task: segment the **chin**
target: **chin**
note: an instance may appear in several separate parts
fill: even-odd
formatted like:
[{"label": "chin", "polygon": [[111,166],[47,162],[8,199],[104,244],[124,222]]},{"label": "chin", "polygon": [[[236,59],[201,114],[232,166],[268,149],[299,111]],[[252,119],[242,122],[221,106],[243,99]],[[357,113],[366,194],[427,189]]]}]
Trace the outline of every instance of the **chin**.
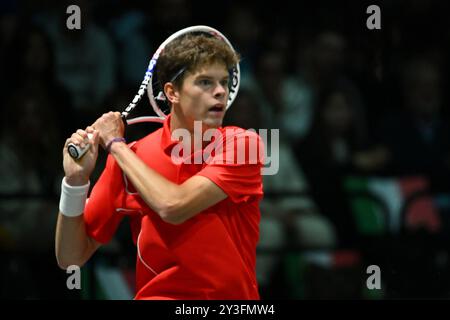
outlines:
[{"label": "chin", "polygon": [[204,121],[204,125],[208,128],[217,128],[222,126],[223,120],[224,119],[207,119]]}]

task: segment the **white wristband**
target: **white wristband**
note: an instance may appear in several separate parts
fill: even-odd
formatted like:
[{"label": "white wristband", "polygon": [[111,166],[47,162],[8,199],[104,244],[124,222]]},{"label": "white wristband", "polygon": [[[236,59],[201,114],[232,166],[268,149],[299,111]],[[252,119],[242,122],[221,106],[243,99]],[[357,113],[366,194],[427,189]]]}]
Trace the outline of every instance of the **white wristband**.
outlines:
[{"label": "white wristband", "polygon": [[59,206],[59,209],[62,214],[69,217],[73,217],[80,216],[84,211],[87,195],[89,190],[90,182],[85,185],[81,186],[71,186],[66,183],[65,176],[62,181],[61,190],[61,194]]}]

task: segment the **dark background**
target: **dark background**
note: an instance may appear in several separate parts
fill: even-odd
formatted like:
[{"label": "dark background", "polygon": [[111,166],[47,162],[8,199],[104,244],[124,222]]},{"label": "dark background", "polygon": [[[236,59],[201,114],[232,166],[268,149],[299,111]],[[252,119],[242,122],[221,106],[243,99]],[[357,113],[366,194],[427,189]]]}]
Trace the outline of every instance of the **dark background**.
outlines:
[{"label": "dark background", "polygon": [[[257,272],[262,299],[446,299],[450,297],[449,225],[450,201],[450,142],[448,85],[450,28],[446,1],[277,1],[273,2],[220,0],[214,1],[170,0],[140,1],[21,1],[5,0],[0,3],[0,92],[2,107],[0,150],[0,298],[5,299],[111,299],[131,297],[121,284],[132,291],[135,254],[126,220],[111,244],[101,249],[82,270],[82,290],[67,290],[67,274],[56,266],[53,243],[61,179],[63,175],[61,152],[65,139],[79,127],[85,127],[106,111],[123,109],[134,96],[142,79],[149,59],[160,43],[175,31],[191,25],[205,24],[216,28],[227,36],[241,56],[242,83],[239,95],[226,117],[226,123],[254,129],[280,129],[279,174],[264,177],[265,197],[262,204],[261,237],[258,249]],[[66,7],[75,3],[81,7],[81,30],[68,30]],[[368,30],[366,8],[373,3],[381,8],[381,30]],[[366,285],[369,265],[378,265],[381,271],[381,289],[369,290]],[[137,139],[158,127],[152,124],[140,124],[128,128],[127,141]],[[135,114],[152,115],[148,101],[142,101]],[[95,182],[102,169],[100,164],[91,182]]]}]

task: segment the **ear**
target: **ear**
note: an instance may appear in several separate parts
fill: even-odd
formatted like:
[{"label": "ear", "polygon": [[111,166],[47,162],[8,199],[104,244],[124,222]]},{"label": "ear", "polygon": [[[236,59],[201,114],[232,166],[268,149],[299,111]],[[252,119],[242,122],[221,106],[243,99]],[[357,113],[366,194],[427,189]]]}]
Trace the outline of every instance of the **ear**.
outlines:
[{"label": "ear", "polygon": [[174,83],[168,82],[164,85],[164,92],[167,98],[172,105],[175,103],[179,103],[179,92],[173,84]]}]

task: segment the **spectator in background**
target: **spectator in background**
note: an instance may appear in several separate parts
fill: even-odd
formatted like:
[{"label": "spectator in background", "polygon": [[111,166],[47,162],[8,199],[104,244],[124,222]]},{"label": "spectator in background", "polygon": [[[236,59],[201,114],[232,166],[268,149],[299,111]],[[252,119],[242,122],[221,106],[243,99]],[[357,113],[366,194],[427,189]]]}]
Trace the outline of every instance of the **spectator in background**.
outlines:
[{"label": "spectator in background", "polygon": [[[287,131],[290,141],[294,144],[305,137],[310,130],[318,93],[333,83],[340,82],[344,85],[352,87],[355,92],[358,91],[352,82],[347,78],[343,71],[345,63],[346,43],[346,38],[338,32],[334,31],[320,31],[313,39],[311,43],[299,41],[297,50],[296,67],[294,75],[288,78],[283,84],[281,92],[282,102],[282,110],[281,129]],[[355,99],[358,99],[358,94],[355,93]]]},{"label": "spectator in background", "polygon": [[159,45],[161,43],[167,38],[167,36],[183,28],[193,25],[192,18],[194,1],[190,0],[154,0],[156,1],[147,2],[147,10],[151,17],[151,30],[158,30],[158,32],[151,32],[155,40],[154,42]]},{"label": "spectator in background", "polygon": [[64,297],[64,275],[56,273],[57,269],[52,261],[54,256],[53,243],[54,216],[48,213],[58,207],[54,197],[59,192],[60,169],[53,164],[62,156],[54,147],[63,143],[60,125],[67,123],[61,114],[70,112],[70,101],[54,80],[52,47],[46,35],[40,29],[23,24],[12,42],[16,53],[8,62],[13,71],[7,78],[14,86],[3,101],[3,110],[5,115],[2,119],[0,141],[0,192],[3,196],[0,202],[0,251],[2,258],[0,262],[1,284],[0,297],[30,299]]},{"label": "spectator in background", "polygon": [[[253,96],[257,99],[260,116],[260,125],[265,128],[279,129],[281,125],[281,118],[283,117],[282,108],[282,98],[281,93],[282,85],[286,79],[285,68],[285,57],[282,51],[275,49],[263,50],[256,63],[254,72],[242,80],[241,86],[252,92]],[[280,133],[286,140],[285,132]]]},{"label": "spectator in background", "polygon": [[312,125],[309,134],[294,150],[303,169],[313,197],[321,213],[328,217],[336,228],[338,238],[341,246],[348,247],[354,244],[355,228],[342,183],[346,174],[355,172],[360,170],[358,161],[354,161],[356,155],[364,149],[366,141],[365,121],[358,110],[355,97],[348,88],[336,85],[323,90],[318,98]]},{"label": "spectator in background", "polygon": [[[5,112],[8,116],[3,118],[0,146],[2,156],[0,160],[0,192],[4,194],[21,194],[51,196],[57,194],[59,187],[59,169],[52,165],[61,155],[54,150],[56,145],[60,145],[63,141],[60,125],[65,122],[62,113],[70,109],[70,104],[62,89],[54,81],[52,50],[48,39],[44,33],[38,29],[24,27],[18,34],[14,44],[17,49],[16,59],[11,62],[15,71],[10,80],[15,83],[16,87],[5,101]],[[2,210],[4,217],[9,216],[6,220],[13,238],[12,242],[18,246],[30,246],[35,248],[41,244],[41,249],[50,244],[52,240],[47,228],[53,225],[47,213],[49,202],[23,201],[19,200],[14,203],[8,202]],[[60,105],[63,100],[67,110],[61,110]],[[36,232],[42,236],[36,237]],[[42,207],[46,209],[41,213]],[[34,219],[40,220],[38,224]]]},{"label": "spectator in background", "polygon": [[150,58],[153,54],[151,45],[149,39],[150,29],[149,25],[151,21],[149,17],[144,11],[131,8],[126,8],[118,7],[116,16],[110,20],[109,26],[115,42],[117,51],[117,59],[119,68],[118,77],[122,86],[127,87],[131,86],[136,87],[141,82]]},{"label": "spectator in background", "polygon": [[112,41],[108,33],[91,19],[90,5],[87,1],[81,0],[75,2],[82,10],[81,29],[70,30],[66,26],[67,16],[60,13],[66,10],[68,5],[73,4],[72,1],[63,1],[55,11],[35,16],[36,20],[43,26],[50,38],[55,49],[56,70],[56,78],[70,93],[76,117],[73,123],[88,123],[95,120],[99,113],[99,109],[103,103],[106,95],[114,89],[116,84],[116,52]]},{"label": "spectator in background", "polygon": [[254,66],[253,64],[260,50],[260,44],[262,36],[261,23],[257,14],[249,5],[237,4],[230,6],[225,24],[226,29],[225,34],[234,40],[233,46],[240,53],[243,58],[240,64],[241,72],[241,76],[245,82],[245,78],[250,76],[254,71]]},{"label": "spectator in background", "polygon": [[[282,98],[281,91],[283,82],[286,80],[285,67],[285,56],[282,51],[275,48],[270,48],[263,51],[257,60],[254,75],[246,81],[242,81],[241,88],[241,93],[235,106],[227,112],[227,117],[232,117],[234,122],[240,123],[243,128],[268,129],[277,129],[279,134],[278,148],[280,165],[278,173],[272,176],[265,176],[265,189],[269,191],[283,190],[284,191],[304,191],[307,187],[302,171],[295,159],[291,146],[289,145],[288,134],[282,127],[282,119],[285,115],[282,111]],[[270,150],[269,144],[274,141],[268,141],[267,150]],[[270,139],[270,132],[267,137]]]},{"label": "spectator in background", "polygon": [[449,122],[444,117],[443,83],[441,67],[431,60],[421,57],[417,57],[407,61],[403,68],[402,81],[403,106],[393,111],[387,115],[380,127],[379,135],[380,143],[387,151],[389,155],[385,162],[386,169],[389,173],[398,175],[407,174],[429,174],[437,177],[450,174],[450,129]]},{"label": "spectator in background", "polygon": [[[18,166],[23,165],[39,175],[37,184],[12,178],[19,177],[29,171],[23,168],[19,170],[12,170],[6,165],[1,167],[5,171],[3,177],[11,176],[11,182],[6,179],[2,181],[8,186],[10,191],[28,192],[35,193],[40,191],[49,194],[55,191],[54,186],[59,188],[58,184],[54,185],[52,179],[54,173],[59,171],[51,164],[52,158],[61,156],[52,152],[54,145],[63,142],[61,130],[63,123],[67,123],[66,115],[71,111],[70,99],[64,89],[55,82],[53,51],[49,39],[43,31],[33,26],[23,26],[14,40],[14,46],[17,50],[14,59],[10,61],[12,68],[15,72],[11,75],[10,81],[16,85],[5,100],[6,117],[2,126],[2,145],[5,149],[4,155],[11,154],[18,159],[12,161],[11,165]],[[8,161],[8,157],[4,156],[1,160]],[[60,109],[63,101],[65,109]]]},{"label": "spectator in background", "polygon": [[[55,72],[55,61],[54,50],[50,40],[46,33],[40,28],[34,25],[23,24],[17,32],[12,45],[15,49],[15,55],[10,57],[9,64],[12,71],[9,75],[9,81],[14,84],[14,88],[9,91],[7,101],[12,102],[28,97],[30,100],[39,101],[46,104],[55,121],[52,125],[57,126],[58,131],[65,129],[66,133],[71,131],[67,128],[73,116],[73,108],[69,94],[66,89],[57,82]],[[54,138],[62,138],[58,133]],[[60,107],[62,102],[64,103],[64,108]]]}]

